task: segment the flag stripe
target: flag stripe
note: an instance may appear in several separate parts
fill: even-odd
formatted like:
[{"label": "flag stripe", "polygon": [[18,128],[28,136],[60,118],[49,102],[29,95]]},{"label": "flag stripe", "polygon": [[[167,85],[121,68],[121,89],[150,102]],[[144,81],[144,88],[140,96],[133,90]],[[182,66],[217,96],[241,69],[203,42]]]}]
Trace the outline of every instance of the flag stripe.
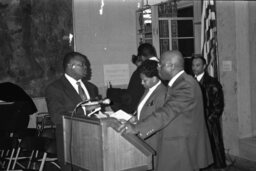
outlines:
[{"label": "flag stripe", "polygon": [[218,76],[217,59],[217,38],[216,19],[215,0],[203,0],[203,5],[201,23],[201,48],[202,54],[206,60],[208,65],[208,71],[211,76],[216,77]]}]

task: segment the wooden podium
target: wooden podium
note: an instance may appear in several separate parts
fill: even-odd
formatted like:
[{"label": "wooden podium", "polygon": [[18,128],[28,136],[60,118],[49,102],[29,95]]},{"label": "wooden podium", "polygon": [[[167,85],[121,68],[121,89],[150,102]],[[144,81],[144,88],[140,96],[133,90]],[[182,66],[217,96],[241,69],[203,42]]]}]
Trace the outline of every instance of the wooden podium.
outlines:
[{"label": "wooden podium", "polygon": [[122,135],[114,130],[112,127],[107,127],[105,123],[98,119],[80,118],[76,117],[72,118],[69,116],[63,116],[63,123],[64,145],[64,151],[65,163],[73,165],[71,166],[77,167],[81,170],[98,171],[144,171],[152,169],[152,161],[154,150],[141,139],[134,135]]}]

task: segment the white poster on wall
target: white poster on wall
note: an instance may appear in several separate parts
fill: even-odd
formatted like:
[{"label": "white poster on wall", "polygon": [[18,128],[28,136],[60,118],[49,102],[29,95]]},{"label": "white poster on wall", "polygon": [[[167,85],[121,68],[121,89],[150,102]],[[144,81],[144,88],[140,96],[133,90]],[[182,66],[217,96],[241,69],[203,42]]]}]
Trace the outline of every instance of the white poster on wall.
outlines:
[{"label": "white poster on wall", "polygon": [[107,65],[103,65],[104,69],[104,82],[106,86],[110,83],[112,84],[110,85],[124,85],[128,84],[130,76],[129,75],[129,65],[127,64],[105,64]]}]

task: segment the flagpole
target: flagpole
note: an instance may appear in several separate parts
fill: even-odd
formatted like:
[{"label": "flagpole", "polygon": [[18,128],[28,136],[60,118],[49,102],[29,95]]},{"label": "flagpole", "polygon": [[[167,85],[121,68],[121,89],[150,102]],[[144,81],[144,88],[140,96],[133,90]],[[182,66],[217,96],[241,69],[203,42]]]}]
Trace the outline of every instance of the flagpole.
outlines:
[{"label": "flagpole", "polygon": [[218,38],[217,29],[218,31],[217,27],[218,29],[217,24],[217,10],[216,5],[217,1],[215,0],[214,0],[215,2],[214,1],[215,10],[215,14],[216,20],[215,18],[216,24],[215,22],[216,26],[216,30],[215,34],[217,35],[215,35],[216,41],[216,47],[217,45],[216,50],[216,60],[217,66],[216,67],[217,73],[217,77],[218,81],[220,81],[220,77],[219,62],[219,53],[218,42]]}]

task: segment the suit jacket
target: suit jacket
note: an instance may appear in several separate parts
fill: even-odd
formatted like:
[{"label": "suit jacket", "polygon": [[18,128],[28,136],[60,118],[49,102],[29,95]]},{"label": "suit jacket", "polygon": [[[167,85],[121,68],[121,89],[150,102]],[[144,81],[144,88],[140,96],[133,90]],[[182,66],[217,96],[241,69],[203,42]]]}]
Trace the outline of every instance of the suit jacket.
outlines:
[{"label": "suit jacket", "polygon": [[[138,123],[150,115],[160,107],[162,107],[165,101],[166,91],[167,93],[167,87],[161,83],[153,92],[147,100],[143,107],[142,108],[140,114],[140,118],[138,122]],[[158,151],[158,145],[160,141],[161,137],[161,132],[159,132],[147,138],[146,141],[154,150]],[[144,97],[144,96],[140,99],[142,100]]]},{"label": "suit jacket", "polygon": [[144,119],[138,124],[136,126],[140,133],[139,135],[143,138],[147,137],[158,131],[161,131],[163,135],[159,157],[158,166],[157,171],[168,171],[172,170],[179,171],[191,171],[206,167],[212,163],[212,156],[204,117],[202,93],[199,85],[195,79],[183,72],[177,79],[172,86],[168,88],[165,104],[151,115]]},{"label": "suit jacket", "polygon": [[226,166],[225,152],[222,134],[221,123],[221,116],[223,112],[224,106],[224,97],[221,84],[218,81],[218,80],[210,76],[209,76],[207,72],[205,72],[205,73],[200,81],[200,84],[202,89],[204,100],[204,106],[206,121],[208,127],[208,131],[212,148],[213,157],[214,159],[214,163],[215,167],[220,168],[225,168]]},{"label": "suit jacket", "polygon": [[224,97],[221,84],[214,78],[208,75],[209,74],[205,72],[205,73],[201,80],[200,79],[200,84],[202,89],[204,100],[204,105],[207,119],[219,119],[221,116],[223,112],[224,106]]},{"label": "suit jacket", "polygon": [[[81,97],[79,95],[70,83],[65,77],[64,74],[61,78],[55,81],[49,85],[46,89],[46,99],[48,110],[52,118],[52,121],[56,124],[61,124],[62,120],[61,119],[61,115],[69,113],[71,113],[74,109],[78,103],[82,101]],[[82,81],[87,89],[91,99],[95,99],[98,95],[98,88],[93,84],[85,80],[82,80]],[[82,109],[79,109],[78,112],[82,112]]]},{"label": "suit jacket", "polygon": [[[152,93],[142,108],[140,113],[140,117],[138,123],[150,115],[160,107],[162,107],[165,101],[166,94],[167,90],[167,88],[162,82],[161,84],[157,86],[157,87]],[[156,155],[154,158],[154,160],[153,167],[156,168],[157,164],[158,157],[160,149],[160,145],[162,141],[162,132],[156,132],[156,133],[151,135],[151,136],[146,138],[145,141],[148,144],[155,150],[156,154]],[[142,96],[141,100],[143,100],[145,94],[144,92],[144,96]]]}]

